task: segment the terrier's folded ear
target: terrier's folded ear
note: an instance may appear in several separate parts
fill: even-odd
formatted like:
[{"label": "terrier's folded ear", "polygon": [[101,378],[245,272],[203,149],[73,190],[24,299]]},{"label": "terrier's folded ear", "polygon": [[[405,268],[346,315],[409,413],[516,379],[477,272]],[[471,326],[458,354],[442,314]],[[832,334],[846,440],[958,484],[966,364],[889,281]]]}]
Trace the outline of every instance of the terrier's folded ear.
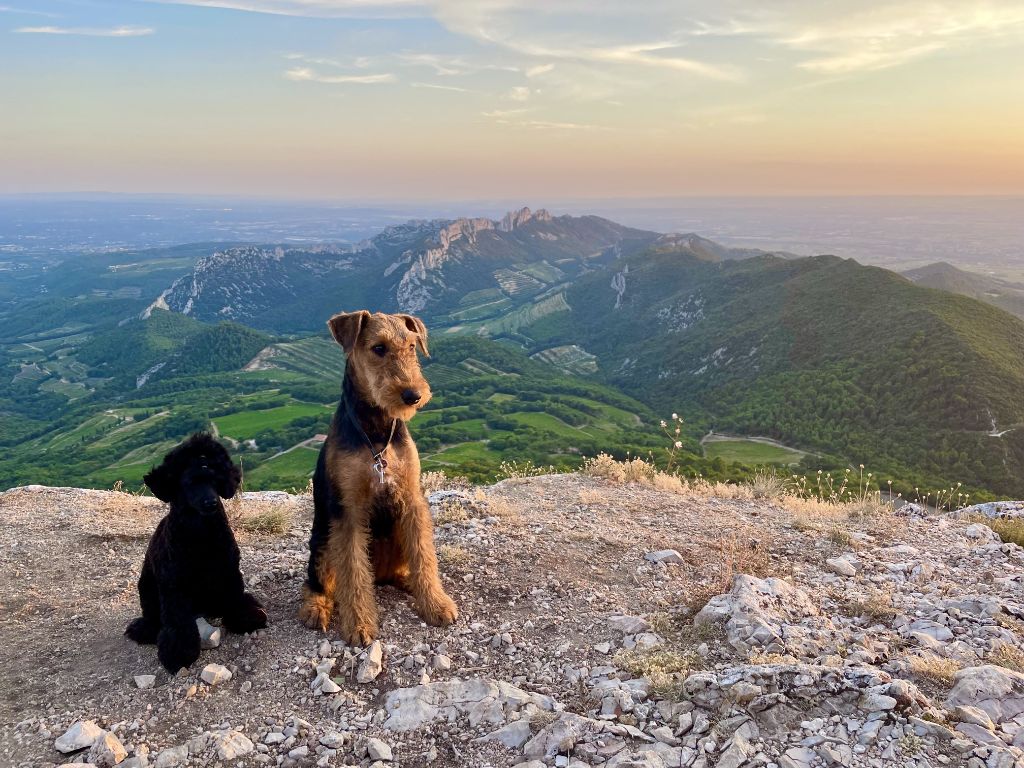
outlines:
[{"label": "terrier's folded ear", "polygon": [[336,314],[328,320],[327,324],[336,342],[342,347],[346,354],[350,353],[356,343],[364,325],[370,314],[367,310],[361,310],[356,312]]},{"label": "terrier's folded ear", "polygon": [[408,330],[416,334],[416,344],[421,351],[425,356],[429,357],[429,351],[427,345],[427,341],[428,333],[425,325],[420,318],[406,314],[398,314],[397,317],[403,320]]}]

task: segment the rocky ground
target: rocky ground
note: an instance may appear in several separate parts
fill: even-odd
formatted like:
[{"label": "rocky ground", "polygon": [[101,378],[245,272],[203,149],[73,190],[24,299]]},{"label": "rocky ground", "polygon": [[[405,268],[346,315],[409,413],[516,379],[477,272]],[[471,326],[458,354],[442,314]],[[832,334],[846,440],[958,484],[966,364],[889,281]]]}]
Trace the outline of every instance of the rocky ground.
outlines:
[{"label": "rocky ground", "polygon": [[31,487],[0,493],[0,765],[85,764],[135,766],[235,765],[627,767],[698,766],[967,766],[1024,766],[1024,549],[1001,541],[986,525],[924,511],[850,518],[817,508],[666,492],[571,474],[506,481],[492,487],[433,494],[444,582],[462,610],[456,626],[438,629],[420,623],[404,593],[381,588],[381,641],[368,649],[354,648],[299,625],[295,617],[305,562],[311,500],[283,494],[246,494],[244,515],[283,510],[293,517],[286,533],[240,533],[244,575],[270,611],[272,626],[252,637],[213,634],[197,665],[171,678],[160,668],[154,648],[132,645],[120,633],[137,611],[135,582],[149,535],[164,509],[155,499],[106,492]]}]

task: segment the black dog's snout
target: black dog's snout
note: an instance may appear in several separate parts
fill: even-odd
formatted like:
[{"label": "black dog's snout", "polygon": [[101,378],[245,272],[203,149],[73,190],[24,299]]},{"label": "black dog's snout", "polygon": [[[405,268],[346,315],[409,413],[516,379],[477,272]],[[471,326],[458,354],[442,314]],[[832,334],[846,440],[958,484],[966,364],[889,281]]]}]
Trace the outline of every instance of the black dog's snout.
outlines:
[{"label": "black dog's snout", "polygon": [[422,395],[418,390],[412,389],[407,389],[402,392],[402,400],[408,405],[415,405],[422,399]]},{"label": "black dog's snout", "polygon": [[202,501],[200,507],[202,513],[209,514],[219,511],[221,505],[219,501],[215,496],[211,498],[207,498]]}]

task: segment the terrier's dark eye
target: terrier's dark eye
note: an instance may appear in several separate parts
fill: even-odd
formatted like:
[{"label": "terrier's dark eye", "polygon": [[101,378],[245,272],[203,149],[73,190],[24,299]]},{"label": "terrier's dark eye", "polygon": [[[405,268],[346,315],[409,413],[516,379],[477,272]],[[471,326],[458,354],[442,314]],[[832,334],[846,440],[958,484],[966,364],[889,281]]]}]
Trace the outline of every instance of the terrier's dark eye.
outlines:
[{"label": "terrier's dark eye", "polygon": [[382,358],[386,353],[386,346],[383,344],[377,344],[371,348],[374,353]]}]

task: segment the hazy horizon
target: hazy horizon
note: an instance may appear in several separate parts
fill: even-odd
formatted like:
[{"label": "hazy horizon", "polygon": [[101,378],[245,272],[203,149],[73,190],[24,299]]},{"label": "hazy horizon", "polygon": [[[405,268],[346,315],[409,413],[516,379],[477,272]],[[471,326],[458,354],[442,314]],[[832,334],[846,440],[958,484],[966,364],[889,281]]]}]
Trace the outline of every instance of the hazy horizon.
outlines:
[{"label": "hazy horizon", "polygon": [[497,219],[510,210],[525,206],[548,209],[555,215],[599,215],[629,226],[661,232],[693,232],[726,245],[785,251],[800,255],[827,253],[902,270],[944,260],[963,268],[1024,281],[1024,196],[701,197],[649,199],[539,199],[409,202],[293,201],[214,196],[91,194],[78,197],[54,195],[0,196],[0,257],[168,246],[199,242],[305,243],[326,242],[354,243],[373,236],[387,226],[409,220],[484,216]]},{"label": "hazy horizon", "polygon": [[1024,2],[838,2],[825,5],[802,0],[767,5],[746,0],[630,3],[383,0],[40,0],[0,4],[0,97],[12,117],[0,129],[0,193],[50,192],[69,189],[361,200],[629,198],[707,196],[1024,193],[1024,79],[1019,77],[1024,29]]}]

